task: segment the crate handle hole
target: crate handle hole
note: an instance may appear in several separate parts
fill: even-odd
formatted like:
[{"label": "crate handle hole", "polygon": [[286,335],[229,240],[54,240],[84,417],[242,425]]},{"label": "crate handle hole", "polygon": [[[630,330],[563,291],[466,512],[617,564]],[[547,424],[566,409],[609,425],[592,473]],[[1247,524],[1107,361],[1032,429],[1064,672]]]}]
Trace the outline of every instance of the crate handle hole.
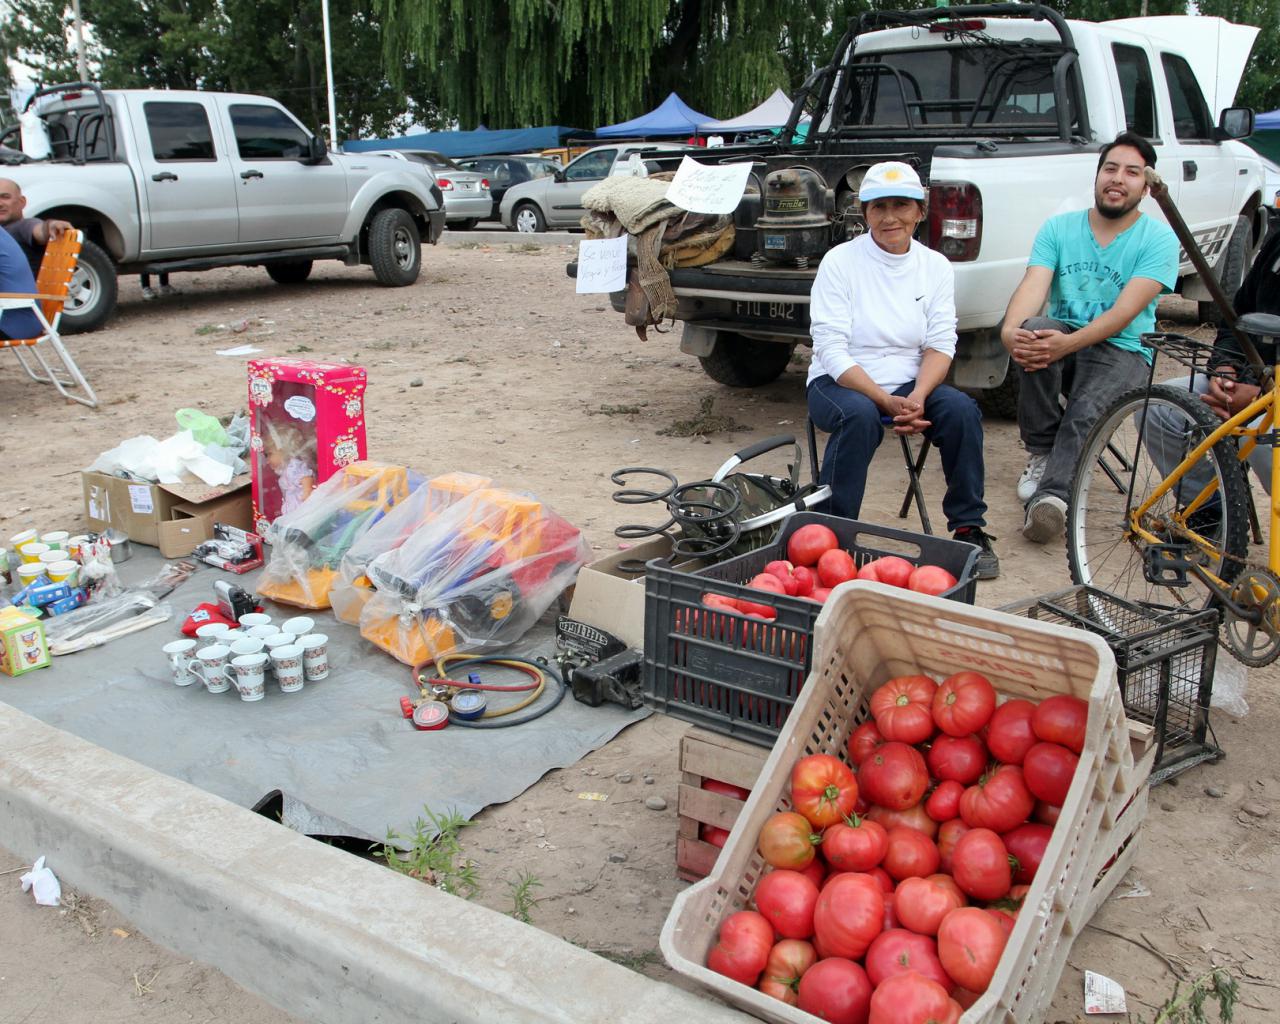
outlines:
[{"label": "crate handle hole", "polygon": [[1011,646],[1015,646],[1015,640],[1009,635],[978,627],[965,623],[940,618],[934,620],[934,625],[940,629],[952,631],[976,638]]}]

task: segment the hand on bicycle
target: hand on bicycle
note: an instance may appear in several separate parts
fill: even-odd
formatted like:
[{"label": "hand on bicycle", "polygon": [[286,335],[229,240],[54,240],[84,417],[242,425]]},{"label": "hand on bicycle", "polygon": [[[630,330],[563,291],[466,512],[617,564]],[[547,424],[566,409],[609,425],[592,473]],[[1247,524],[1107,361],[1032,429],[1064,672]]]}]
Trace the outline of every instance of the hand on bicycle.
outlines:
[{"label": "hand on bicycle", "polygon": [[1209,391],[1201,396],[1201,400],[1211,409],[1218,418],[1225,421],[1245,408],[1256,399],[1260,391],[1260,386],[1236,380],[1233,368],[1228,367],[1220,367],[1218,372],[1222,375],[1209,377]]}]

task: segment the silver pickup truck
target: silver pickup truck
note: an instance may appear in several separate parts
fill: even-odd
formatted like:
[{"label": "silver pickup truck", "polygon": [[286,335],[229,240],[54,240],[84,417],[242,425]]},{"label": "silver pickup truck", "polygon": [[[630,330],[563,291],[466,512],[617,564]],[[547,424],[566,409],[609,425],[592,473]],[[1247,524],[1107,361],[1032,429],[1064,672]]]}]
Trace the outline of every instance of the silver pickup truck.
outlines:
[{"label": "silver pickup truck", "polygon": [[[63,321],[64,329],[86,331],[102,325],[116,305],[116,274],[199,271],[217,267],[262,265],[273,280],[288,284],[304,282],[318,258],[370,265],[378,284],[408,286],[420,275],[422,240],[435,244],[444,226],[443,200],[431,174],[421,165],[351,154],[332,153],[275,100],[253,95],[191,91],[105,90],[87,83],[42,88],[30,99],[48,135],[51,156],[0,167],[0,175],[17,181],[27,198],[26,216],[65,219],[84,232],[86,242]],[[17,148],[17,126],[0,133],[0,143]]]}]

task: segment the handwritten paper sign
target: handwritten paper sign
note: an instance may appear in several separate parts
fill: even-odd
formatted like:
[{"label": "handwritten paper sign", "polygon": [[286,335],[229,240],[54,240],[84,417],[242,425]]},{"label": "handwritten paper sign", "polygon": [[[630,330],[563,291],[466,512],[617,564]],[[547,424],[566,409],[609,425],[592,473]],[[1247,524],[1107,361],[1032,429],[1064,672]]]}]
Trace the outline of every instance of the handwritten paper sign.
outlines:
[{"label": "handwritten paper sign", "polygon": [[686,156],[682,160],[666,196],[670,203],[691,212],[711,214],[730,214],[736,209],[744,193],[751,166],[750,162],[715,165],[702,164]]},{"label": "handwritten paper sign", "polygon": [[579,245],[576,293],[606,293],[624,289],[626,282],[627,236],[623,235],[617,238],[584,240]]}]

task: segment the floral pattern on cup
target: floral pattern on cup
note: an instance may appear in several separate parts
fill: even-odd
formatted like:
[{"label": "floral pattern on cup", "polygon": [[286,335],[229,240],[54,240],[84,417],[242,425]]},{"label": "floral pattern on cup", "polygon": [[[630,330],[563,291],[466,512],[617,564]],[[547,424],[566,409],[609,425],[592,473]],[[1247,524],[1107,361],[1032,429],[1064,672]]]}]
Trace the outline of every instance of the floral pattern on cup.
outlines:
[{"label": "floral pattern on cup", "polygon": [[297,644],[278,646],[270,653],[274,671],[282,692],[295,692],[302,689],[305,681],[303,662],[303,649]]},{"label": "floral pattern on cup", "polygon": [[204,683],[208,692],[215,694],[224,692],[231,688],[231,674],[227,661],[231,653],[228,646],[218,643],[199,649],[192,665]]},{"label": "floral pattern on cup", "polygon": [[307,681],[318,681],[327,677],[330,669],[327,651],[327,634],[313,633],[299,638],[298,642],[303,650],[304,670]]},{"label": "floral pattern on cup", "polygon": [[198,664],[191,655],[197,644],[194,639],[179,639],[164,645],[162,651],[169,659],[173,684],[182,688],[202,681],[202,677],[194,666]]},{"label": "floral pattern on cup", "polygon": [[231,663],[236,679],[236,685],[242,701],[251,702],[263,699],[265,695],[265,671],[267,656],[263,653],[259,652],[237,656]]}]

